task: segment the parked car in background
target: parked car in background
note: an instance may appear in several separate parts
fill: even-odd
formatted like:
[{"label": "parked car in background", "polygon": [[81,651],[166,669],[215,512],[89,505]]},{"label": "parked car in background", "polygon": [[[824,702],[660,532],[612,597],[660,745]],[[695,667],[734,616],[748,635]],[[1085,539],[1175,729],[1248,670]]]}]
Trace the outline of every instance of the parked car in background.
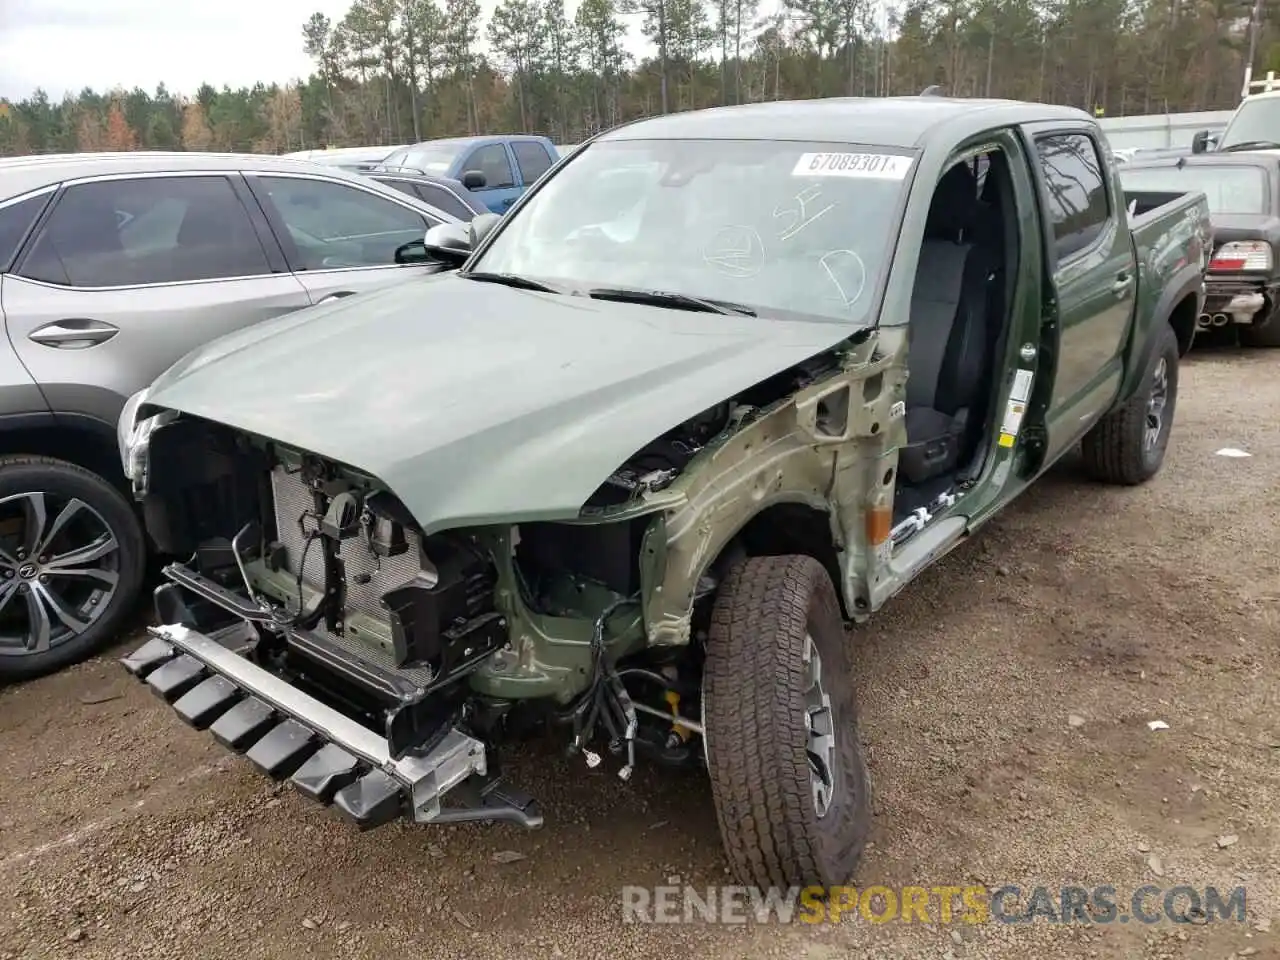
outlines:
[{"label": "parked car in background", "polygon": [[1193,136],[1191,147],[1192,153],[1246,151],[1264,149],[1280,149],[1280,82],[1274,72],[1268,72],[1264,80],[1251,80],[1251,72],[1247,72],[1243,98],[1222,130],[1202,129]]},{"label": "parked car in background", "polygon": [[402,148],[406,145],[388,145],[384,146],[317,149],[292,152],[282,155],[288,158],[306,160],[355,172],[364,172],[374,168],[391,153]]},{"label": "parked car in background", "polygon": [[441,176],[460,181],[492,212],[504,213],[522,193],[560,158],[553,143],[547,137],[519,135],[442,139],[426,141],[394,151],[375,167],[373,172],[417,171],[432,176]]},{"label": "parked car in background", "polygon": [[420,172],[407,170],[401,171],[382,170],[368,173],[371,178],[401,192],[418,198],[465,221],[470,220],[480,214],[491,212],[477,196],[459,181],[450,178],[426,175]]},{"label": "parked car in background", "polygon": [[1206,279],[1206,301],[1197,321],[1199,329],[1236,327],[1243,346],[1280,348],[1280,152],[1210,152],[1176,159],[1136,160],[1120,168],[1125,190],[1170,195],[1199,190],[1207,196],[1214,239]]},{"label": "parked car in background", "polygon": [[0,358],[0,681],[37,675],[78,659],[107,639],[137,598],[147,549],[138,515],[127,497],[114,428],[127,398],[190,350],[220,335],[294,310],[439,270],[439,263],[409,267],[397,261],[397,249],[422,240],[429,228],[458,218],[359,175],[306,162],[278,157],[146,152],[25,157],[0,160],[0,301],[7,335]]}]

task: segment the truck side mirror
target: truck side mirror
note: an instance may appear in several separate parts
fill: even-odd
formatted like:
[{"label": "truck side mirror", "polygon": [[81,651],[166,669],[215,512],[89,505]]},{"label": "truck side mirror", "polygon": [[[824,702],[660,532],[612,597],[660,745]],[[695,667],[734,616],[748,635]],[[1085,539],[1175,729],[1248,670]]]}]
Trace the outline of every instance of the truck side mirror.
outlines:
[{"label": "truck side mirror", "polygon": [[1200,154],[1206,152],[1209,144],[1210,134],[1209,130],[1200,130],[1195,133],[1192,139],[1191,146],[1191,150],[1193,154]]},{"label": "truck side mirror", "polygon": [[469,190],[473,191],[485,188],[487,184],[487,179],[485,174],[479,170],[471,170],[464,172],[462,178],[462,184]]}]

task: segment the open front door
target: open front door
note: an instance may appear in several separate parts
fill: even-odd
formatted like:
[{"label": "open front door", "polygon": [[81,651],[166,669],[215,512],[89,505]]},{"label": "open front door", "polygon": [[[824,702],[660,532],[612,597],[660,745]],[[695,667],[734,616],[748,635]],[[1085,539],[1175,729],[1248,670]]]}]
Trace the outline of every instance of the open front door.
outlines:
[{"label": "open front door", "polygon": [[955,153],[934,192],[921,250],[911,308],[906,409],[907,445],[900,449],[890,558],[872,595],[872,610],[957,544],[1033,476],[1042,411],[1037,403],[1053,385],[1052,327],[1043,324],[1045,295],[1042,234],[1028,149],[1017,129],[990,130]]},{"label": "open front door", "polygon": [[1006,313],[991,387],[993,391],[990,424],[986,436],[986,461],[965,498],[969,532],[976,528],[1021,491],[1037,475],[1046,457],[1047,415],[1056,386],[1061,343],[1057,296],[1047,258],[1048,240],[1041,211],[1042,205],[1035,169],[1036,158],[1031,141],[1012,129],[995,138],[1007,163],[1005,195],[1013,209],[1004,211],[1005,232],[1015,245],[1006,259],[1005,297]]}]

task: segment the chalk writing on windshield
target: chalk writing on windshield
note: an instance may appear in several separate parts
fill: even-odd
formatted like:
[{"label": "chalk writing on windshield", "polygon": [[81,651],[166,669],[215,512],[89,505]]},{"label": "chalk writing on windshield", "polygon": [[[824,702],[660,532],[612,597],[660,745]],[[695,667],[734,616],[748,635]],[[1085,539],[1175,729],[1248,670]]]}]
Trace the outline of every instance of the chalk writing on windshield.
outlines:
[{"label": "chalk writing on windshield", "polygon": [[823,190],[818,186],[811,186],[795,194],[793,206],[785,207],[780,205],[774,209],[773,219],[787,218],[787,225],[779,235],[779,239],[784,241],[793,237],[835,207],[835,203],[829,203],[818,210],[818,201]]},{"label": "chalk writing on windshield", "polygon": [[834,285],[845,308],[852,306],[861,296],[866,284],[866,268],[860,256],[852,250],[838,249],[826,253],[819,261],[830,281]]},{"label": "chalk writing on windshield", "polygon": [[765,259],[763,240],[755,229],[749,226],[727,225],[719,229],[703,247],[703,261],[726,276],[737,278],[750,278],[760,273]]}]

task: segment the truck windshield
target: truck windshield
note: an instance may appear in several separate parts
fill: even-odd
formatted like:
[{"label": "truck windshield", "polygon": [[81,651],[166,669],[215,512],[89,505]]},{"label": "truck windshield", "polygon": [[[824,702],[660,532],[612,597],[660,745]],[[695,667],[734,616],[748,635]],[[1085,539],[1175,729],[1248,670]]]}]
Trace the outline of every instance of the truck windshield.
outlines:
[{"label": "truck windshield", "polygon": [[802,142],[698,140],[601,141],[584,147],[528,199],[471,267],[474,271],[522,276],[581,292],[604,289],[646,291],[742,305],[762,317],[870,325],[878,282],[897,238],[902,206],[914,167],[914,155],[875,147]]},{"label": "truck windshield", "polygon": [[1269,206],[1266,179],[1262,170],[1253,166],[1227,165],[1187,164],[1180,168],[1175,166],[1141,169],[1121,168],[1122,185],[1126,191],[1145,191],[1183,193],[1191,191],[1203,191],[1206,195],[1210,212],[1214,214],[1258,214],[1268,212]]},{"label": "truck windshield", "polygon": [[1280,146],[1280,97],[1263,96],[1257,99],[1247,100],[1240,105],[1220,138],[1216,149],[1220,151],[1252,146]]},{"label": "truck windshield", "polygon": [[456,143],[443,143],[415,146],[396,151],[382,161],[382,167],[387,170],[414,170],[429,174],[441,175],[447,171],[461,150],[463,145]]}]

